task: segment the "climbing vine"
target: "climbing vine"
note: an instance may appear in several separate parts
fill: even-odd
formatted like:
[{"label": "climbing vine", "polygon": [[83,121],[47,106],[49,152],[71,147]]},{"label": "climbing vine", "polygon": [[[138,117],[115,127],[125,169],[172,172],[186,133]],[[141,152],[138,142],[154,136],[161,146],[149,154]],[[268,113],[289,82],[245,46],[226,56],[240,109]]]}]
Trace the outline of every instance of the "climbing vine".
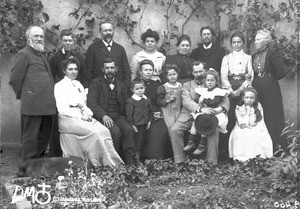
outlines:
[{"label": "climbing vine", "polygon": [[0,45],[2,51],[7,51],[13,53],[17,52],[19,49],[25,47],[26,39],[24,31],[28,28],[27,27],[38,22],[42,20],[37,19],[34,14],[38,11],[42,10],[43,6],[41,2],[36,0],[19,0],[15,1],[5,0],[0,2]]},{"label": "climbing vine", "polygon": [[[274,37],[278,46],[284,51],[284,59],[291,75],[295,74],[297,70],[297,63],[299,66],[299,34],[300,0],[289,0],[288,3],[282,1],[276,9],[273,5],[264,1],[254,0],[239,1],[235,0],[204,0],[198,1],[192,0],[140,0],[134,4],[129,0],[84,0],[79,2],[79,6],[69,14],[69,18],[74,18],[75,24],[70,27],[75,34],[78,50],[84,53],[88,42],[97,39],[97,35],[93,33],[100,21],[108,19],[113,22],[117,27],[125,32],[131,44],[144,48],[137,34],[141,34],[144,30],[142,22],[146,19],[145,12],[151,10],[154,1],[155,5],[163,12],[162,16],[165,27],[160,27],[158,31],[161,35],[162,42],[159,51],[167,54],[170,49],[173,42],[181,35],[185,33],[189,21],[193,18],[204,18],[216,29],[217,43],[222,45],[224,40],[235,30],[240,29],[244,32],[247,38],[247,49],[249,50],[254,38],[256,31],[261,28],[268,28],[275,31],[284,19],[295,24],[295,35],[289,38],[285,37]],[[47,51],[50,55],[56,52],[59,47],[59,40],[58,35],[61,29],[60,23],[56,23],[50,26],[46,23],[52,18],[47,13],[43,11],[43,6],[40,0],[4,0],[0,2],[0,27],[1,33],[0,37],[1,51],[6,51],[14,54],[26,44],[25,31],[28,26],[33,24],[43,26],[46,32]],[[221,19],[224,15],[228,18],[227,27],[221,27]]]}]

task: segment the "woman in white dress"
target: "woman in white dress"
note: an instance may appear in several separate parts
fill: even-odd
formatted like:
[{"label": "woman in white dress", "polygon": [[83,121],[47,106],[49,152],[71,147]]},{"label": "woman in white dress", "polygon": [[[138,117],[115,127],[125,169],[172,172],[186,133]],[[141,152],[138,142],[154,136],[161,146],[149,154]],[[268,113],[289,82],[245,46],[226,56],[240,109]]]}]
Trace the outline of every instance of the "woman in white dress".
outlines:
[{"label": "woman in white dress", "polygon": [[83,157],[87,156],[94,166],[97,167],[104,165],[114,166],[123,163],[123,161],[114,149],[113,143],[110,132],[106,127],[96,120],[92,118],[93,113],[86,105],[86,94],[83,86],[79,81],[75,80],[78,74],[78,69],[80,69],[80,62],[74,57],[70,57],[69,59],[62,62],[61,68],[66,76],[54,86],[54,92],[58,113],[58,123],[60,134],[60,142],[63,153],[63,156],[72,156]]},{"label": "woman in white dress", "polygon": [[133,79],[140,76],[136,74],[139,72],[139,65],[141,61],[146,59],[151,60],[154,64],[154,70],[153,75],[151,79],[155,81],[157,81],[155,80],[161,81],[162,67],[164,65],[166,58],[162,53],[157,51],[157,46],[159,39],[159,34],[155,31],[151,31],[153,30],[149,29],[141,35],[141,38],[144,43],[145,47],[145,49],[135,54],[132,59],[131,66],[132,73],[131,76],[132,80]]},{"label": "woman in white dress", "polygon": [[257,94],[256,90],[252,87],[247,87],[243,92],[242,96],[243,104],[240,106],[236,106],[236,111],[237,122],[230,135],[229,142],[229,156],[235,160],[244,161],[258,156],[262,158],[267,158],[272,157],[273,153],[273,147],[272,140],[269,134],[263,118],[263,110],[261,104],[257,100]]}]

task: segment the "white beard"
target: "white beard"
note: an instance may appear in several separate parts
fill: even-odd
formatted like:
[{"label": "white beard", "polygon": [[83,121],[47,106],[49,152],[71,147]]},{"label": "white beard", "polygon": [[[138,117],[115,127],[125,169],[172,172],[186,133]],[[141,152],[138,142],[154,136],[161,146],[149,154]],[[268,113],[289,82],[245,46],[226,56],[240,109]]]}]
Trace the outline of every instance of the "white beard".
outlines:
[{"label": "white beard", "polygon": [[42,43],[36,43],[38,42],[33,43],[31,39],[29,42],[29,45],[37,51],[42,52],[44,52],[44,44]]}]

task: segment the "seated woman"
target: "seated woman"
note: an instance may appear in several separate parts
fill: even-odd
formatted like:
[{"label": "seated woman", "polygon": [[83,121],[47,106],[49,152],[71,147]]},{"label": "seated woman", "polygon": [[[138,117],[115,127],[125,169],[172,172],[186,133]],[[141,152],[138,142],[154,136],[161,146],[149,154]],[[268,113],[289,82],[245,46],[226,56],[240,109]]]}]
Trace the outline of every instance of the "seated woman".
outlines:
[{"label": "seated woman", "polygon": [[74,57],[70,57],[69,59],[62,62],[61,67],[65,76],[61,81],[55,84],[54,89],[54,93],[56,101],[56,105],[58,110],[58,123],[60,134],[60,142],[63,153],[63,156],[71,156],[82,157],[87,156],[94,166],[97,167],[104,165],[114,166],[123,163],[123,161],[114,149],[113,142],[109,131],[106,127],[96,120],[92,118],[93,113],[86,105],[86,94],[82,85],[79,81],[75,80],[78,74],[78,69],[80,69],[80,65],[78,59]]},{"label": "seated woman", "polygon": [[157,51],[157,46],[159,39],[159,34],[155,31],[151,31],[153,30],[149,29],[141,35],[141,38],[145,46],[145,49],[135,54],[132,58],[131,68],[132,72],[131,77],[132,79],[136,78],[137,74],[139,70],[139,65],[141,61],[147,59],[152,61],[154,65],[154,71],[151,80],[158,81],[156,80],[161,81],[162,67],[164,63],[166,58],[162,53]]},{"label": "seated woman", "polygon": [[151,99],[151,103],[153,112],[153,119],[150,127],[146,133],[146,137],[145,142],[141,154],[142,159],[163,159],[168,158],[172,156],[171,147],[168,134],[168,130],[165,122],[163,118],[160,110],[160,106],[158,106],[157,101],[158,96],[157,92],[158,88],[161,84],[158,80],[154,81],[152,78],[154,71],[154,63],[150,60],[146,59],[140,62],[139,69],[137,76],[138,78],[142,79],[145,85],[145,93],[144,93],[147,98]]}]

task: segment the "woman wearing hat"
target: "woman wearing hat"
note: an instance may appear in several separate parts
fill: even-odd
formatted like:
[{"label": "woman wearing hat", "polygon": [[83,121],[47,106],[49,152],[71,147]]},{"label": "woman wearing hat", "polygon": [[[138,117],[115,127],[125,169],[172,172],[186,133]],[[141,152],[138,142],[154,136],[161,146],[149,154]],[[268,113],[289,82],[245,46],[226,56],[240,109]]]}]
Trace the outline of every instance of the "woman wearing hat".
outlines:
[{"label": "woman wearing hat", "polygon": [[155,80],[161,81],[162,67],[165,61],[166,57],[161,53],[157,51],[157,46],[159,39],[159,34],[155,31],[149,29],[141,35],[141,38],[144,44],[145,48],[141,51],[135,54],[132,59],[131,68],[132,72],[131,77],[133,79],[137,77],[137,73],[139,72],[139,65],[141,61],[146,59],[151,60],[154,64],[154,70],[153,75],[151,79],[155,81],[157,81]]},{"label": "woman wearing hat", "polygon": [[275,151],[279,143],[284,146],[285,146],[284,140],[282,139],[281,134],[284,127],[284,115],[282,97],[281,91],[278,80],[282,79],[286,75],[283,59],[283,54],[279,49],[274,47],[271,43],[272,40],[270,31],[266,30],[259,30],[256,35],[255,40],[255,45],[257,52],[253,56],[253,63],[254,75],[253,86],[257,92],[258,99],[262,106],[264,111],[264,119],[268,130],[271,136],[273,143],[273,150]]}]

